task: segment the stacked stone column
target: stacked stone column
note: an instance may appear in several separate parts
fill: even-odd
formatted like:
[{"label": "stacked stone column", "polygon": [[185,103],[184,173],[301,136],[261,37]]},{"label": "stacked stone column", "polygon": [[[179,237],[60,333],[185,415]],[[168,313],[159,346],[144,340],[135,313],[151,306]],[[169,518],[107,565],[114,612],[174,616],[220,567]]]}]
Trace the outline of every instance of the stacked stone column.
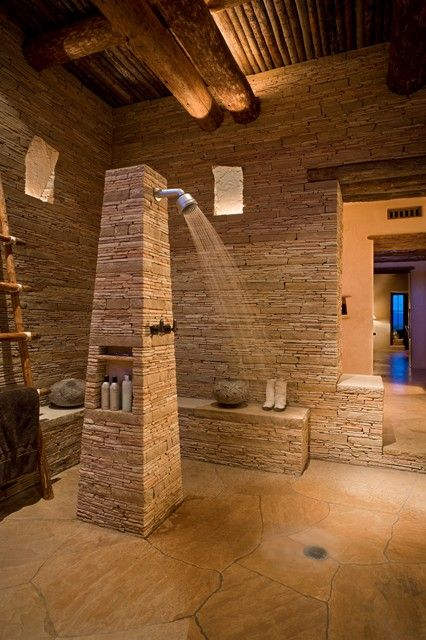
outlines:
[{"label": "stacked stone column", "polygon": [[[146,536],[182,501],[182,487],[176,385],[174,334],[151,336],[149,327],[163,318],[166,322],[172,322],[172,305],[167,207],[166,201],[156,203],[153,189],[166,187],[164,178],[146,166],[142,165],[107,171],[100,233],[87,374],[86,404],[83,430],[80,481],[77,512],[81,519],[105,526]],[[134,395],[132,412],[100,410],[100,386],[110,363],[117,364],[108,352],[127,350],[126,366],[132,366],[133,390]]]}]

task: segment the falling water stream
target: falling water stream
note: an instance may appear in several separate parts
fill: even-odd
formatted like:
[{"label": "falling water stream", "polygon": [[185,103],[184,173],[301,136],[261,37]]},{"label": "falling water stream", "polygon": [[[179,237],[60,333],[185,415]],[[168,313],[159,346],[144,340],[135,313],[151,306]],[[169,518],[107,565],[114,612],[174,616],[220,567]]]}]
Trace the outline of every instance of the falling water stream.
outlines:
[{"label": "falling water stream", "polygon": [[[258,367],[262,365],[262,358],[265,342],[263,326],[258,316],[258,310],[256,305],[249,297],[237,266],[218,234],[197,205],[192,205],[185,210],[184,216],[194,243],[205,280],[219,323],[224,325],[233,344],[235,355],[234,364],[242,375],[245,371],[245,365],[253,361],[253,353],[255,353]],[[233,354],[227,354],[231,359]]]}]

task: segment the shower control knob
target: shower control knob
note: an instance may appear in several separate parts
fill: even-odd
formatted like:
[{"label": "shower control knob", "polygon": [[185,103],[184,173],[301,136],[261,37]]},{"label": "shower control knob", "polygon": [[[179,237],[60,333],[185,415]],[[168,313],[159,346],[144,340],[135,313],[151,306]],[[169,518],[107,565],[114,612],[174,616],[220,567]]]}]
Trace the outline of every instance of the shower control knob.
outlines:
[{"label": "shower control knob", "polygon": [[150,332],[151,336],[154,335],[162,335],[177,331],[177,324],[174,319],[172,324],[165,323],[163,319],[161,318],[158,324],[150,325]]}]

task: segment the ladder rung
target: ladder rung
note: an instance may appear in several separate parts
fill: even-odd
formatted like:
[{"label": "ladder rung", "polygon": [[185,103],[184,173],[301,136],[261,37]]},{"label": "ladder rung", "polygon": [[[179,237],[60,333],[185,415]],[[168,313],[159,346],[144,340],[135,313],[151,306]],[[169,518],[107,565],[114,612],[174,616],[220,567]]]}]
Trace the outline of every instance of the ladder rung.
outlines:
[{"label": "ladder rung", "polygon": [[31,332],[13,332],[11,333],[0,333],[0,342],[3,341],[9,342],[27,340],[29,341],[38,339],[42,336],[39,334]]},{"label": "ladder rung", "polygon": [[51,387],[42,387],[44,388],[39,388],[37,389],[39,396],[44,396],[50,394],[51,391]]},{"label": "ladder rung", "polygon": [[23,285],[19,283],[5,282],[0,281],[0,292],[11,293],[18,293],[22,291],[32,291],[32,288],[28,285]]},{"label": "ladder rung", "polygon": [[21,239],[11,235],[6,235],[0,234],[0,242],[7,244],[26,245],[25,241]]}]

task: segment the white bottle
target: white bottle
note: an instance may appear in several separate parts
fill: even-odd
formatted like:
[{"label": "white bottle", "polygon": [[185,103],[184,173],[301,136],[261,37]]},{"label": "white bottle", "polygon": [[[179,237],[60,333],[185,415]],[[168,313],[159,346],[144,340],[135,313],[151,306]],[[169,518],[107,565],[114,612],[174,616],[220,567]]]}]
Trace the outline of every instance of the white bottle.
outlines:
[{"label": "white bottle", "polygon": [[122,383],[122,411],[132,412],[132,383],[130,379],[129,375],[124,375],[124,379]]},{"label": "white bottle", "polygon": [[120,410],[120,387],[117,381],[117,377],[113,377],[112,382],[110,386],[110,410],[116,411]]},{"label": "white bottle", "polygon": [[109,410],[110,406],[110,388],[109,377],[105,375],[104,380],[104,381],[101,386],[101,408],[104,409]]}]

